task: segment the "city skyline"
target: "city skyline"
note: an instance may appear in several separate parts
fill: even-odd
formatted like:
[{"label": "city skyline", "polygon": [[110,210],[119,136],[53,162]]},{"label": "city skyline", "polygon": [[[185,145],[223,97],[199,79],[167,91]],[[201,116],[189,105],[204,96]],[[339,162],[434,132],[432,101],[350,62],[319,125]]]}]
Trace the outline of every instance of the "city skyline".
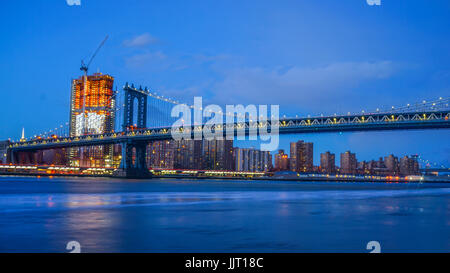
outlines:
[{"label": "city skyline", "polygon": [[[5,90],[15,90],[5,100],[1,121],[0,137],[18,139],[23,126],[28,136],[53,128],[67,121],[70,98],[70,81],[80,76],[79,60],[88,56],[107,32],[111,38],[95,61],[91,70],[113,75],[119,87],[127,81],[132,80],[149,86],[155,91],[190,101],[193,95],[201,94],[210,102],[259,103],[268,88],[282,95],[271,95],[270,99],[280,102],[284,114],[314,114],[368,110],[432,99],[448,94],[449,74],[447,49],[448,29],[444,28],[449,19],[445,15],[449,3],[422,3],[414,2],[384,3],[382,12],[363,3],[332,3],[319,6],[310,2],[286,2],[275,7],[269,2],[258,2],[259,10],[274,10],[266,16],[251,12],[253,5],[249,3],[235,5],[223,3],[213,8],[207,3],[182,4],[190,11],[184,27],[162,20],[174,4],[141,2],[137,4],[152,15],[140,13],[140,9],[122,9],[122,3],[112,3],[106,8],[112,12],[123,11],[122,17],[149,16],[157,25],[144,20],[139,24],[124,21],[119,24],[92,16],[92,12],[105,3],[85,3],[81,6],[67,6],[63,1],[56,3],[6,3],[11,13],[0,20],[8,20],[11,15],[19,18],[36,16],[32,11],[53,12],[43,20],[37,20],[33,26],[16,23],[2,33],[7,39],[1,47],[2,56],[4,71],[2,75]],[[381,132],[283,136],[280,147],[286,149],[289,142],[298,137],[338,153],[353,149],[365,159],[374,158],[377,151],[386,154],[421,154],[424,158],[449,166],[450,150],[441,139],[442,134],[448,134],[448,130],[436,131]],[[257,23],[264,19],[271,21],[276,28],[259,29]],[[414,16],[429,20],[424,25],[410,19]],[[427,44],[410,44],[412,38],[419,40],[427,39]],[[240,147],[257,146],[249,142],[241,143],[237,142]],[[198,23],[206,19],[210,20],[211,26],[203,26]],[[208,13],[202,13],[201,5],[208,6]],[[85,25],[101,25],[97,28],[81,28]],[[341,14],[331,14],[329,10],[339,10]],[[223,42],[232,37],[237,43]],[[403,4],[400,16],[395,12]],[[314,155],[316,165],[319,155],[316,151]],[[294,17],[291,9],[302,16]],[[247,28],[236,27],[243,23],[247,24]],[[414,25],[414,31],[404,31]],[[329,82],[328,86],[322,85],[323,80]],[[328,15],[326,23],[320,19]],[[40,34],[47,33],[44,41]],[[349,33],[358,34],[353,39]],[[78,28],[90,30],[81,32]]]},{"label": "city skyline", "polygon": [[450,1],[400,0],[361,0],[347,1],[325,0],[221,0],[132,0],[39,0],[35,1],[2,1],[0,61],[0,253],[46,253],[138,253],[152,269],[159,264],[175,272],[226,271],[284,272],[299,267],[303,254],[362,253],[449,253],[450,247],[450,30]]}]

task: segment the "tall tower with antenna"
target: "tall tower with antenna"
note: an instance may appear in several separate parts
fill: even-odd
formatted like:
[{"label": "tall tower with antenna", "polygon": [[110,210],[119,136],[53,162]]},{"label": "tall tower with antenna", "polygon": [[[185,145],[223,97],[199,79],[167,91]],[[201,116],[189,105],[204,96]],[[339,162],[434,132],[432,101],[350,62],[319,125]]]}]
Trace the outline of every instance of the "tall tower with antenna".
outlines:
[{"label": "tall tower with antenna", "polygon": [[22,142],[26,141],[24,127],[22,129],[21,137],[20,141]]}]

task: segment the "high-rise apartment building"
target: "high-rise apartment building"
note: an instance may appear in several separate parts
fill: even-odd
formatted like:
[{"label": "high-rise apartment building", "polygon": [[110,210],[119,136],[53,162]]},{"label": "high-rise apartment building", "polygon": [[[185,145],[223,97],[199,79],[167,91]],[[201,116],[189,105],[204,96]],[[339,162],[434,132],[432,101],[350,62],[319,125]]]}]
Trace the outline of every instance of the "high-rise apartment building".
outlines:
[{"label": "high-rise apartment building", "polygon": [[147,146],[147,163],[149,168],[166,169],[190,169],[223,170],[233,170],[233,141],[217,140],[208,141],[204,140],[166,140],[164,141],[154,141]]},{"label": "high-rise apartment building", "polygon": [[79,136],[87,134],[99,134],[114,131],[115,111],[115,98],[113,88],[114,79],[112,76],[99,73],[96,73],[90,76],[87,76],[87,81],[84,76],[72,81],[70,119],[70,136]]},{"label": "high-rise apartment building", "polygon": [[270,151],[260,151],[261,157],[260,171],[262,171],[267,172],[272,170],[273,168],[272,153],[271,155]]},{"label": "high-rise apartment building", "polygon": [[291,142],[290,145],[290,150],[289,165],[289,169],[292,171],[296,171],[297,167],[297,147],[299,142],[300,142],[301,143],[302,141],[298,141],[298,142]]},{"label": "high-rise apartment building", "polygon": [[234,148],[233,152],[234,162],[234,171],[245,171],[260,172],[265,171],[265,172],[269,171],[272,167],[272,159],[271,155],[269,151],[262,151],[252,148]]},{"label": "high-rise apartment building", "polygon": [[[115,93],[113,89],[114,78],[112,76],[99,73],[94,74],[86,77],[83,76],[72,81],[70,112],[70,136],[79,136],[89,134],[97,134],[106,133],[114,131],[115,119]],[[111,167],[113,159],[113,150],[112,145],[78,148],[71,148],[69,151],[69,161],[71,165],[76,166],[101,167]]]},{"label": "high-rise apartment building", "polygon": [[283,149],[279,149],[277,154],[275,154],[275,169],[278,171],[282,171],[289,170],[290,166],[289,160],[290,162],[290,160],[287,154],[286,155]]},{"label": "high-rise apartment building", "polygon": [[173,167],[176,169],[202,169],[202,140],[179,140],[174,142],[174,162]]},{"label": "high-rise apartment building", "polygon": [[308,143],[301,140],[299,141],[290,143],[290,170],[297,172],[310,172],[314,171],[313,158],[313,143]]},{"label": "high-rise apartment building", "polygon": [[233,140],[224,140],[226,139],[218,140],[203,140],[202,155],[201,153],[203,164],[203,168],[209,170],[234,170],[233,157]]},{"label": "high-rise apartment building", "polygon": [[236,171],[243,171],[245,168],[246,155],[245,150],[244,148],[240,148],[237,147],[233,148],[233,154],[234,166],[233,170]]},{"label": "high-rise apartment building", "polygon": [[392,154],[384,158],[384,163],[387,169],[387,173],[390,175],[398,175],[399,173],[399,162],[397,157]]},{"label": "high-rise apartment building", "polygon": [[350,152],[351,151],[346,151],[345,153],[341,153],[340,158],[340,173],[345,174],[356,174],[357,170],[357,161],[356,156],[355,154]]},{"label": "high-rise apartment building", "polygon": [[321,172],[326,173],[335,173],[336,170],[335,165],[335,154],[331,153],[328,150],[326,153],[322,153],[320,156],[320,164]]},{"label": "high-rise apartment building", "polygon": [[401,158],[399,164],[399,171],[400,175],[404,175],[405,176],[410,175],[414,175],[419,174],[419,165],[417,160],[413,157],[412,157],[405,156]]},{"label": "high-rise apartment building", "polygon": [[165,140],[161,141],[155,141],[148,144],[147,149],[147,167],[154,169],[174,169],[175,147],[175,142],[172,140]]}]

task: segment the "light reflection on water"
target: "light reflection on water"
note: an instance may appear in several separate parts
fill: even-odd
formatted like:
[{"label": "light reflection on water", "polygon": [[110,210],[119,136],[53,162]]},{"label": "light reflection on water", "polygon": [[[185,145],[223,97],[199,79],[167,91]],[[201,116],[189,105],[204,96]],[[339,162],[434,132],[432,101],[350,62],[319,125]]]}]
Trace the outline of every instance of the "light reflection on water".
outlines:
[{"label": "light reflection on water", "polygon": [[449,252],[450,248],[450,187],[446,185],[389,185],[383,184],[371,185],[352,183],[345,184],[331,183],[282,183],[211,181],[198,181],[154,180],[147,182],[64,180],[36,180],[20,178],[13,182],[0,177],[0,252],[65,252],[65,243],[71,240],[78,240],[85,252],[366,252],[365,243],[372,240],[379,240],[382,244],[382,249],[389,252],[404,251],[420,252],[433,251]]},{"label": "light reflection on water", "polygon": [[[384,190],[359,191],[357,190],[349,191],[302,191],[288,192],[266,191],[211,192],[156,192],[148,193],[130,192],[107,194],[19,194],[3,194],[0,200],[0,212],[9,212],[17,210],[38,209],[44,210],[54,208],[65,209],[108,207],[133,206],[154,206],[185,205],[227,201],[231,202],[242,201],[293,201],[322,200],[328,201],[341,199],[345,200],[375,198],[387,198],[415,196],[422,196],[445,195],[450,194],[450,188],[435,188],[431,189]],[[387,210],[393,210],[393,206],[388,206]]]}]

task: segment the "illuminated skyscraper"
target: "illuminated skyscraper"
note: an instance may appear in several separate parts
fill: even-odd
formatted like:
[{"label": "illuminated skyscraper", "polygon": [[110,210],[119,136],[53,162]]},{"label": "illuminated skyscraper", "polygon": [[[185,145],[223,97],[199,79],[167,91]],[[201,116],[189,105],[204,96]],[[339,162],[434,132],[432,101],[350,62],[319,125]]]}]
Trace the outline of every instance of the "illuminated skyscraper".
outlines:
[{"label": "illuminated skyscraper", "polygon": [[340,168],[340,172],[343,174],[355,174],[357,169],[357,161],[355,153],[351,153],[350,151],[346,151],[345,153],[341,153],[340,158],[340,164],[341,164]]},{"label": "illuminated skyscraper", "polygon": [[114,131],[115,105],[115,98],[113,88],[114,78],[108,75],[104,75],[100,73],[96,73],[87,77],[87,82],[84,81],[84,77],[81,77],[72,81],[71,103],[70,120],[70,136],[78,136],[88,134],[98,134]]},{"label": "illuminated skyscraper", "polygon": [[174,160],[176,141],[170,140],[164,140],[162,141],[156,141],[152,142],[147,145],[147,166],[151,168],[162,169],[174,169]]},{"label": "illuminated skyscraper", "polygon": [[287,154],[285,154],[284,150],[280,149],[276,155],[275,156],[275,169],[279,171],[282,171],[289,170],[289,162],[290,160]]},{"label": "illuminated skyscraper", "polygon": [[399,173],[399,161],[397,157],[392,154],[384,158],[384,162],[387,169],[390,175],[398,175]]},{"label": "illuminated skyscraper", "polygon": [[234,155],[234,171],[251,171],[253,172],[258,171],[269,171],[272,167],[272,157],[269,151],[262,151],[252,148],[239,148],[235,147],[233,151]]},{"label": "illuminated skyscraper", "polygon": [[[79,136],[89,134],[97,134],[106,133],[114,131],[115,113],[115,93],[113,89],[114,78],[109,75],[104,75],[100,73],[96,73],[85,78],[81,77],[72,81],[71,96],[70,119],[70,136]],[[111,145],[82,148],[76,148],[70,149],[69,158],[71,166],[111,167],[112,162],[112,149]]]},{"label": "illuminated skyscraper", "polygon": [[182,140],[174,141],[174,169],[201,169],[202,164],[201,160],[202,144],[202,140],[191,140]]},{"label": "illuminated skyscraper", "polygon": [[321,171],[325,173],[329,173],[330,174],[335,172],[335,154],[331,153],[328,151],[325,153],[320,154],[320,163]]},{"label": "illuminated skyscraper", "polygon": [[234,170],[233,153],[233,140],[219,140],[213,139],[215,140],[203,140],[202,150],[203,168],[207,170]]},{"label": "illuminated skyscraper", "polygon": [[290,167],[291,171],[300,172],[312,172],[314,168],[313,163],[313,143],[309,143],[299,140],[300,141],[290,143]]}]

